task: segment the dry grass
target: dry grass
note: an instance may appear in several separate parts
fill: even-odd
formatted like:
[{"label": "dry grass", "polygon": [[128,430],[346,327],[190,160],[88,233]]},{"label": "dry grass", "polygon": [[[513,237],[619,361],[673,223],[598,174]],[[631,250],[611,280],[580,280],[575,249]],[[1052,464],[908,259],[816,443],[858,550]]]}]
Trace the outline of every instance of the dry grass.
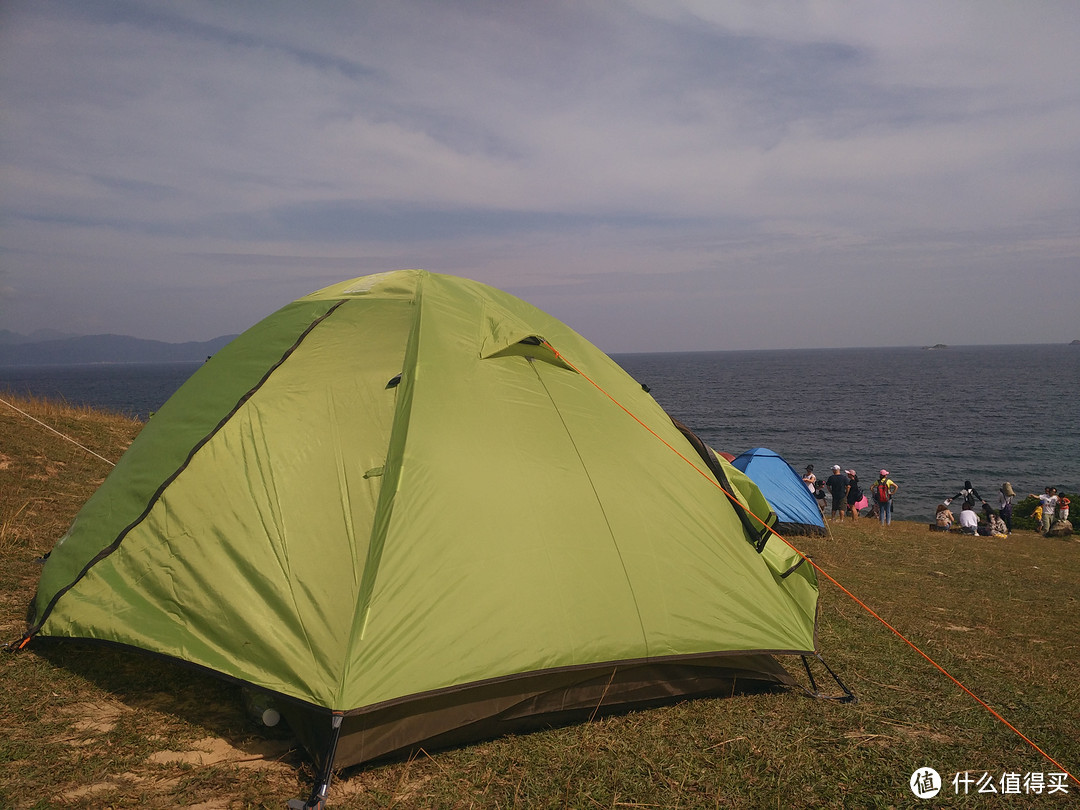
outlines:
[{"label": "dry grass", "polygon": [[[947,779],[969,769],[974,776],[1059,770],[829,582],[823,580],[819,637],[824,656],[861,698],[856,705],[811,700],[795,692],[695,701],[525,736],[512,737],[346,773],[331,789],[332,805],[340,808],[527,807],[620,808],[904,807],[916,805],[907,780],[916,768],[932,765]],[[1,658],[4,689],[0,701],[0,807],[275,808],[309,791],[313,774],[285,730],[269,734],[246,719],[236,687],[145,656],[73,643],[41,645]],[[867,521],[836,525],[833,539],[795,539],[796,545],[1076,775],[1080,766],[1080,646],[1076,634],[1080,603],[1080,544],[1019,532],[1004,540],[942,536],[919,524],[897,523],[887,530]],[[41,567],[33,560],[49,549],[108,470],[108,465],[0,404],[0,620],[5,642],[17,637]],[[17,405],[109,459],[117,459],[141,426],[128,418],[22,399]],[[1080,787],[1072,783],[1069,795],[953,795],[949,784],[935,806],[994,807],[1057,807],[1080,799]]]},{"label": "dry grass", "polygon": [[105,458],[115,461],[141,429],[141,423],[122,416],[40,399],[4,395],[0,408],[0,473],[3,477],[3,492],[0,496],[0,551],[10,554],[27,549],[45,554],[66,528],[77,509],[104,479],[110,469],[109,465],[77,445],[64,439],[27,418],[21,411]]}]

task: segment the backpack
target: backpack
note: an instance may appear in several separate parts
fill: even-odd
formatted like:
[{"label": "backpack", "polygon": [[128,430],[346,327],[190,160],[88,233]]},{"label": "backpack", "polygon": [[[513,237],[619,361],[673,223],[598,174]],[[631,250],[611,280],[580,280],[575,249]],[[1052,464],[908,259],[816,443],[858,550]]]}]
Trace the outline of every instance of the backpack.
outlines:
[{"label": "backpack", "polygon": [[891,494],[887,482],[883,481],[879,481],[876,486],[875,491],[875,499],[880,503],[884,503],[890,501]]}]

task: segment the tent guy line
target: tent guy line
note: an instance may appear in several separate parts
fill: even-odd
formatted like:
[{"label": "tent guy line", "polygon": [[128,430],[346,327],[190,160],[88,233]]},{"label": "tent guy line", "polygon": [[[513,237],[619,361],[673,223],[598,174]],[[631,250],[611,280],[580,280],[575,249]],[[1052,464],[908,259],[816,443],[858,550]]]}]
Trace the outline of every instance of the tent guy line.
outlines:
[{"label": "tent guy line", "polygon": [[770,533],[782,541],[836,587],[966,693],[993,716],[1079,785],[1080,780],[1066,768],[963,683],[848,589],[745,505],[719,482],[703,471],[682,453],[661,437],[614,397],[569,360],[548,344],[548,348],[560,359],[608,398],[642,427],[726,495],[736,508],[742,510],[759,523]]},{"label": "tent guy line", "polygon": [[115,463],[84,446],[74,439],[53,428],[44,422],[27,413],[1,397],[0,402],[4,404],[36,423],[101,460],[113,467]]}]

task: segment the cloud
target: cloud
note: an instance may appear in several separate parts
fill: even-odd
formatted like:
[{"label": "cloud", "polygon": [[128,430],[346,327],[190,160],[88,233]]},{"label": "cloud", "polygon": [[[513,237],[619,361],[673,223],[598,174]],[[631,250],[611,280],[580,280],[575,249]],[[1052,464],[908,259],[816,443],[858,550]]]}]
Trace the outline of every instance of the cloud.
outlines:
[{"label": "cloud", "polygon": [[[630,2],[597,6],[557,3],[434,2],[292,4],[45,0],[7,3],[0,12],[0,107],[6,138],[1,145],[0,244],[16,302],[5,307],[5,319],[28,331],[59,317],[71,328],[128,331],[165,339],[202,339],[239,329],[290,299],[336,279],[402,265],[456,273],[524,293],[614,350],[779,345],[802,345],[808,330],[826,345],[920,343],[926,329],[947,320],[933,290],[943,281],[967,291],[994,327],[952,321],[948,342],[1072,339],[1059,324],[1032,327],[1014,314],[1034,307],[1048,284],[1075,298],[1080,254],[1080,101],[1072,78],[1080,72],[1080,7],[1065,2],[1018,6],[980,4]],[[151,318],[116,303],[131,289],[143,290]],[[1006,305],[986,289],[988,279],[1016,298]]]}]

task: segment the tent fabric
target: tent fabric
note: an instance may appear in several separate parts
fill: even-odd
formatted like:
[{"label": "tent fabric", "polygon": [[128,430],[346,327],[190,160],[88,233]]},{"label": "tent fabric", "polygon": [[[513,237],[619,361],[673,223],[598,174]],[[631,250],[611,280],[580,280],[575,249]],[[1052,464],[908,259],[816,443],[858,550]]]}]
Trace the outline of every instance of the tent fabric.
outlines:
[{"label": "tent fabric", "polygon": [[737,456],[731,464],[743,472],[756,484],[778,517],[777,530],[782,534],[825,534],[825,525],[821,512],[814,497],[793,467],[779,454],[767,448],[755,447]]},{"label": "tent fabric", "polygon": [[[569,711],[721,691],[737,678],[768,685],[788,681],[772,654],[813,654],[818,586],[811,565],[790,572],[794,552],[771,540],[759,554],[733,504],[664,410],[610,358],[562,323],[519,299],[477,282],[407,269],[343,282],[303,297],[259,322],[209,359],[151,419],[48,556],[30,613],[29,636],[103,640],[163,655],[273,694],[318,763],[335,713],[346,717],[333,766],[353,764],[434,739],[457,739],[471,727],[486,732]],[[614,685],[610,697],[596,691],[600,681]]]}]

